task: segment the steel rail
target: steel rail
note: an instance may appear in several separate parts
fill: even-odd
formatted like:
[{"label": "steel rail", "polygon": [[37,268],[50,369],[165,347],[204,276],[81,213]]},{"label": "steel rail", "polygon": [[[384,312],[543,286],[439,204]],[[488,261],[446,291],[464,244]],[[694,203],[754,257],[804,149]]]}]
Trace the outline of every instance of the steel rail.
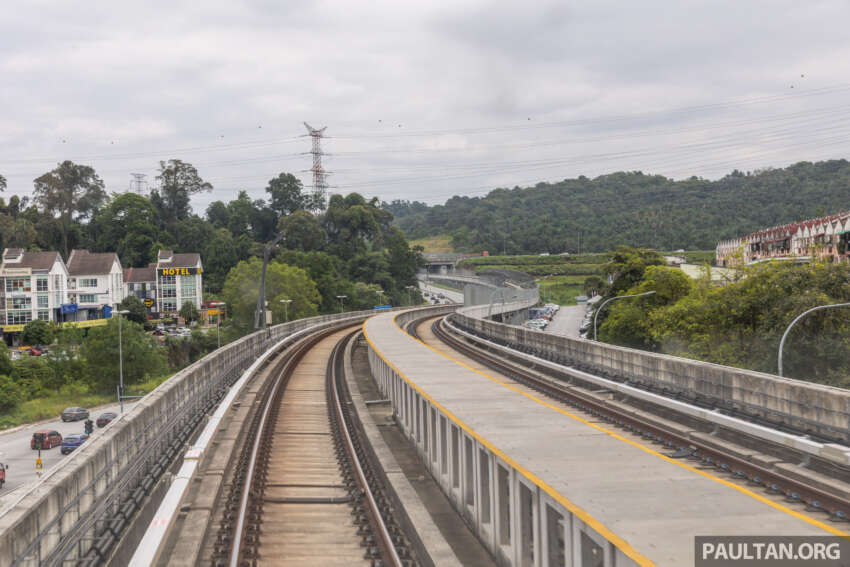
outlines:
[{"label": "steel rail", "polygon": [[332,333],[338,331],[338,327],[334,327],[316,333],[296,344],[296,348],[289,356],[270,389],[260,417],[259,425],[256,429],[244,484],[241,495],[236,524],[229,562],[230,567],[238,567],[241,553],[245,524],[254,478],[254,473],[259,454],[260,447],[265,436],[265,428],[269,414],[273,405],[277,400],[282,388],[288,381],[291,371],[298,363],[306,352],[323,338]]},{"label": "steel rail", "polygon": [[624,412],[619,411],[575,390],[563,388],[535,376],[522,367],[505,361],[483,355],[476,349],[451,336],[443,330],[440,324],[444,318],[439,318],[432,326],[432,330],[437,338],[455,350],[552,398],[571,405],[643,437],[676,450],[673,458],[692,457],[697,458],[720,469],[764,487],[771,492],[783,494],[791,500],[803,502],[813,508],[827,512],[837,519],[846,520],[850,517],[850,501],[839,496],[808,485],[802,482],[683,436]]},{"label": "steel rail", "polygon": [[357,450],[351,432],[353,425],[343,408],[340,377],[337,371],[337,363],[344,351],[345,344],[361,331],[359,329],[346,337],[335,346],[328,368],[329,386],[334,407],[341,430],[344,435],[346,452],[356,471],[357,483],[367,499],[372,518],[383,543],[381,548],[386,554],[394,567],[403,567],[403,562],[398,553],[369,483],[365,472],[357,455]]}]

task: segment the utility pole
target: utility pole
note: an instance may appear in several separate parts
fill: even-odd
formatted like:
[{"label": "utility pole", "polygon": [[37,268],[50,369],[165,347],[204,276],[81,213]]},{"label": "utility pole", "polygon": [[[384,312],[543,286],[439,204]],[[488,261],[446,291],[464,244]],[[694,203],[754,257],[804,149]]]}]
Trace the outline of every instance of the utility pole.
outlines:
[{"label": "utility pole", "polygon": [[284,237],[283,233],[278,233],[275,238],[264,247],[262,270],[255,315],[254,329],[265,329],[266,325],[266,319],[265,280],[269,258],[271,251]]},{"label": "utility pole", "polygon": [[324,154],[321,149],[321,140],[324,136],[327,125],[317,130],[304,121],[304,124],[312,140],[312,166],[311,170],[313,175],[312,196],[312,201],[311,208],[316,212],[320,212],[324,210],[326,205],[327,173],[323,168],[322,163],[322,157]]}]

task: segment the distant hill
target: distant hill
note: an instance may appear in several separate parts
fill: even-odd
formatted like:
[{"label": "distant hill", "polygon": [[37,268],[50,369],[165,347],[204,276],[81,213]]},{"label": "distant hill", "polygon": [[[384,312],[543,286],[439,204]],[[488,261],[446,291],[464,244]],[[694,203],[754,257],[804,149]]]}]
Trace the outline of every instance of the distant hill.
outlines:
[{"label": "distant hill", "polygon": [[412,239],[448,234],[455,251],[472,252],[484,250],[500,254],[506,247],[508,254],[570,251],[601,252],[620,244],[666,250],[682,248],[688,250],[713,249],[718,240],[750,232],[760,228],[850,209],[850,161],[833,160],[818,163],[801,162],[785,168],[743,173],[736,170],[719,180],[711,181],[694,177],[680,181],[640,172],[619,172],[590,179],[583,176],[551,184],[542,182],[531,188],[496,189],[483,197],[453,197],[443,205],[429,206],[421,202],[394,201],[383,206],[394,214],[396,224]]}]

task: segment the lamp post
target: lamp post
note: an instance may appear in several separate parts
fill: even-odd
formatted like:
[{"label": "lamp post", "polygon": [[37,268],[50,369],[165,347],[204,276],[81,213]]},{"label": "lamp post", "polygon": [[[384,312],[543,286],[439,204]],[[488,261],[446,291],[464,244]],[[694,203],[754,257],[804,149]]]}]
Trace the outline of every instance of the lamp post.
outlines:
[{"label": "lamp post", "polygon": [[655,291],[643,292],[645,293],[617,296],[610,298],[602,303],[596,311],[594,315],[594,341],[598,340],[597,337],[597,320],[599,312],[601,312],[605,305],[612,301],[621,299],[637,297],[651,295],[656,293]]},{"label": "lamp post", "polygon": [[288,304],[292,302],[292,300],[290,299],[283,299],[279,301],[284,305],[285,311],[285,322],[288,322]]},{"label": "lamp post", "polygon": [[801,319],[808,314],[815,311],[833,308],[850,306],[850,303],[840,303],[838,304],[826,305],[815,307],[805,311],[796,317],[788,326],[782,336],[779,347],[778,354],[778,374],[781,378],[783,375],[783,350],[786,339],[792,327]]},{"label": "lamp post", "polygon": [[122,323],[123,315],[130,313],[130,310],[119,310],[113,312],[118,315],[119,327],[119,374],[118,397],[120,411],[123,415],[123,362],[122,339]]},{"label": "lamp post", "polygon": [[410,306],[414,305],[413,304],[412,295],[412,290],[416,288],[416,286],[409,285],[405,286],[408,291],[409,301]]},{"label": "lamp post", "polygon": [[226,306],[226,302],[214,302],[210,304],[218,308],[217,321],[217,348],[221,348],[220,335],[220,331],[221,311],[220,306]]},{"label": "lamp post", "polygon": [[344,301],[347,297],[347,295],[338,295],[336,296],[340,301],[340,313],[344,313]]}]

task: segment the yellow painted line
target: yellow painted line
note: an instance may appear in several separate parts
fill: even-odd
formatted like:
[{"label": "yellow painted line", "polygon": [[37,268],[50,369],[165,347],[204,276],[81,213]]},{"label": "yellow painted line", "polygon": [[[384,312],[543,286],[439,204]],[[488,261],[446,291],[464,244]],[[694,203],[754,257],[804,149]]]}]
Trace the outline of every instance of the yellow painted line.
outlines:
[{"label": "yellow painted line", "polygon": [[[569,511],[614,545],[641,567],[656,567],[655,563],[640,553],[624,540],[613,532],[590,514],[568,499],[495,446],[434,399],[402,372],[384,356],[371,339],[366,330],[367,319],[362,325],[363,334],[375,353],[397,374],[424,398],[447,416],[453,422],[493,453],[507,463],[534,484]],[[393,321],[398,325],[394,316]]]},{"label": "yellow painted line", "polygon": [[394,317],[393,320],[396,326],[409,337],[434,352],[504,387],[520,394],[546,407],[573,419],[667,462],[731,488],[771,507],[824,530],[834,535],[849,538],[850,534],[835,528],[821,521],[786,507],[748,489],[660,453],[647,446],[625,437],[613,431],[584,419],[531,394],[527,393],[512,385],[501,381],[456,359],[449,355],[428,345],[422,341],[405,332]]}]

